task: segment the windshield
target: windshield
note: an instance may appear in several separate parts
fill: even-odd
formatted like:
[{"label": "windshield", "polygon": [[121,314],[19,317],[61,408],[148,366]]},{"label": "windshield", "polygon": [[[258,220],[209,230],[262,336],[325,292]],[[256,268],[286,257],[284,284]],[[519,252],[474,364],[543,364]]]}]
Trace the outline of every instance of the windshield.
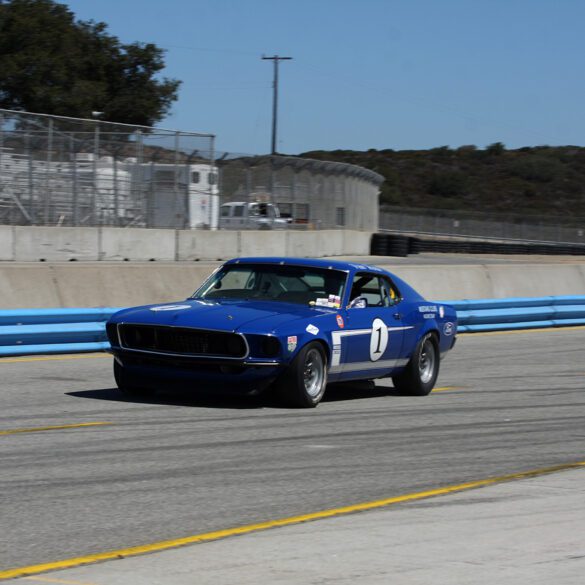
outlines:
[{"label": "windshield", "polygon": [[222,268],[207,282],[193,294],[193,298],[212,299],[266,300],[335,308],[339,308],[347,275],[343,271],[328,269],[280,265],[229,265]]},{"label": "windshield", "polygon": [[279,217],[276,209],[273,205],[264,203],[256,203],[254,204],[250,204],[249,209],[249,215],[252,217],[268,217],[272,218],[275,217]]}]

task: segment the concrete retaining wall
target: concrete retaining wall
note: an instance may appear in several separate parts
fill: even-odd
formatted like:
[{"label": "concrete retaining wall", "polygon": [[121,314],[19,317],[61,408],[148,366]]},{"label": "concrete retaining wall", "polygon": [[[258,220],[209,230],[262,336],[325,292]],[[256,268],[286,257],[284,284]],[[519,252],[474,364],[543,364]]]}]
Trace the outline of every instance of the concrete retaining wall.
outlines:
[{"label": "concrete retaining wall", "polygon": [[520,297],[538,297],[556,295],[585,295],[585,264],[514,264],[406,266],[383,266],[404,279],[428,299],[443,300]]},{"label": "concrete retaining wall", "polygon": [[9,261],[14,259],[14,231],[12,227],[8,226],[0,226],[0,261]]},{"label": "concrete retaining wall", "polygon": [[129,306],[183,299],[190,295],[214,269],[217,264],[200,264],[174,263],[170,264],[144,263],[95,263],[30,264],[0,264],[0,309],[25,308]]},{"label": "concrete retaining wall", "polygon": [[140,229],[98,228],[100,237],[98,252],[99,259],[104,261],[143,260],[175,261],[177,253],[176,232],[172,230],[160,229]]},{"label": "concrete retaining wall", "polygon": [[[190,295],[212,271],[217,266],[217,262],[130,263],[126,262],[60,263],[8,263],[0,263],[0,309],[22,308],[127,306],[181,300]],[[545,296],[554,295],[585,295],[585,264],[495,264],[483,265],[383,266],[404,279],[428,299],[447,300]],[[267,247],[254,251],[266,255],[281,253],[276,247],[281,233],[273,239],[274,234],[269,233],[262,245]],[[319,231],[312,236],[313,252],[316,256],[320,245],[326,245],[319,237]],[[220,250],[222,242],[218,240],[217,245]],[[192,251],[197,248],[194,242]]]},{"label": "concrete retaining wall", "polygon": [[64,228],[42,227],[32,227],[14,226],[12,230],[12,260],[24,262],[35,261],[46,261],[51,262],[75,260],[86,261],[94,261],[99,259],[99,228]]},{"label": "concrete retaining wall", "polygon": [[17,226],[0,226],[0,261],[32,262],[91,261],[166,261],[217,260],[240,256],[273,255],[306,257],[311,256],[364,255],[369,253],[371,233],[352,230],[287,231],[201,231],[130,228],[72,228]]},{"label": "concrete retaining wall", "polygon": [[177,257],[181,260],[187,261],[200,260],[211,260],[226,259],[239,255],[232,253],[240,248],[240,236],[241,232],[235,231],[224,230],[220,231],[177,231]]}]

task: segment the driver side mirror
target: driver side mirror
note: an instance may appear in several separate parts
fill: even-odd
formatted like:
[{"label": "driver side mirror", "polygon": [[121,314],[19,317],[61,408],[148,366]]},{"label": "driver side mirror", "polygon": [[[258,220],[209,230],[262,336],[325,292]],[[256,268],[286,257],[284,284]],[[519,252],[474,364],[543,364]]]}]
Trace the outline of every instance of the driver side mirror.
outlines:
[{"label": "driver side mirror", "polygon": [[364,297],[357,297],[352,300],[348,306],[348,309],[355,308],[364,309],[362,308],[367,308],[367,299]]}]

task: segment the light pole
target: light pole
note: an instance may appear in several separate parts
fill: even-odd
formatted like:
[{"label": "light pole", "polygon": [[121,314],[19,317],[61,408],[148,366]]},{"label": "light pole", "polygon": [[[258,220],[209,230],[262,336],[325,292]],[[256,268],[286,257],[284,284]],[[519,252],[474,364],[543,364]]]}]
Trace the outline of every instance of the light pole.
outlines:
[{"label": "light pole", "polygon": [[274,65],[273,88],[273,101],[272,124],[272,130],[271,153],[273,155],[277,154],[276,150],[277,140],[277,123],[278,101],[278,71],[279,61],[284,60],[292,60],[292,57],[281,57],[277,55],[270,57],[262,56],[262,60],[272,60]]}]

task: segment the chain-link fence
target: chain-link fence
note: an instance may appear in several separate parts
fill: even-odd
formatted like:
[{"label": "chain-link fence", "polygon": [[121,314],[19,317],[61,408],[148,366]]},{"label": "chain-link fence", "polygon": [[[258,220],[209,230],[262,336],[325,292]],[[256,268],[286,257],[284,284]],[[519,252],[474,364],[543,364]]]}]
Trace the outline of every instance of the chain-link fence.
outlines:
[{"label": "chain-link fence", "polygon": [[429,209],[419,209],[399,207],[385,207],[381,209],[379,226],[381,230],[387,230],[420,234],[438,234],[448,236],[470,237],[499,240],[515,240],[545,242],[585,243],[585,218],[576,217],[568,218],[549,216],[529,216],[509,214],[497,214]]},{"label": "chain-link fence", "polygon": [[120,226],[184,228],[207,227],[217,223],[218,203],[218,181],[215,163],[213,135],[116,124],[95,120],[85,120],[0,110],[0,224],[63,226]]},{"label": "chain-link fence", "polygon": [[182,229],[257,229],[263,227],[294,229],[356,229],[372,231],[383,229],[408,232],[492,238],[577,243],[585,243],[585,218],[563,218],[491,214],[391,207],[378,212],[378,195],[383,176],[355,165],[281,156],[253,156],[215,151],[215,135],[126,125],[4,110],[0,110],[0,225],[92,226],[147,227]]},{"label": "chain-link fence", "polygon": [[[371,171],[352,165],[278,156],[254,156],[215,152],[213,135],[116,124],[98,120],[87,120],[0,110],[0,225],[149,227],[182,229],[211,228],[255,229],[259,227],[314,229],[344,228],[376,230],[378,221],[378,195],[382,177]],[[238,217],[231,221],[219,216],[220,203],[240,203],[222,210],[223,216],[232,209]]]}]

